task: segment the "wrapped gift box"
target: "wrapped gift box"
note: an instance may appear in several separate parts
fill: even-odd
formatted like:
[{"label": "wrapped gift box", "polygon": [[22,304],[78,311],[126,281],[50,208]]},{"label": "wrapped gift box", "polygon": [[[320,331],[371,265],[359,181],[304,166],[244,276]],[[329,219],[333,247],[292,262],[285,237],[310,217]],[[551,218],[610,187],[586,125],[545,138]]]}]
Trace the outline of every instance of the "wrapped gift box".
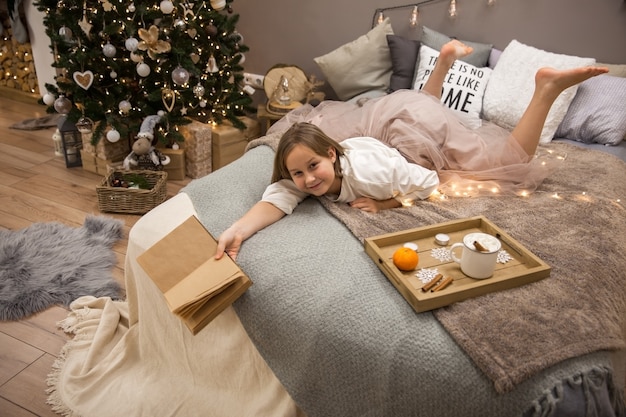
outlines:
[{"label": "wrapped gift box", "polygon": [[184,142],[186,171],[187,176],[194,178],[202,177],[240,157],[244,152],[249,141],[260,136],[260,127],[257,121],[248,117],[241,117],[242,122],[247,126],[242,130],[236,128],[229,122],[216,126],[195,121],[180,128],[185,138]]},{"label": "wrapped gift box", "polygon": [[184,149],[159,148],[159,151],[170,158],[170,162],[166,165],[164,165],[164,169],[168,174],[168,180],[184,180],[186,175],[185,168],[185,153]]},{"label": "wrapped gift box", "polygon": [[80,151],[82,162],[83,162],[82,167],[83,169],[96,174],[103,176],[109,175],[109,172],[115,169],[119,169],[123,165],[123,160],[114,161],[109,159],[98,158],[95,154],[84,149]]},{"label": "wrapped gift box", "polygon": [[229,122],[212,128],[212,160],[213,170],[216,170],[239,158],[244,152],[249,141],[260,136],[260,126],[257,120],[246,117],[239,118],[246,126],[245,130],[240,130],[235,127]]},{"label": "wrapped gift box", "polygon": [[94,146],[92,143],[92,139],[93,133],[89,132],[90,133],[81,133],[83,150],[95,155],[98,158],[103,160],[120,161],[124,159],[130,152],[130,145],[128,141],[123,138],[114,143],[111,142],[105,138],[101,138]]},{"label": "wrapped gift box", "polygon": [[210,125],[196,121],[192,121],[191,123],[181,126],[180,130],[184,137],[185,171],[187,176],[191,178],[199,178],[211,172],[212,168],[211,130]]}]

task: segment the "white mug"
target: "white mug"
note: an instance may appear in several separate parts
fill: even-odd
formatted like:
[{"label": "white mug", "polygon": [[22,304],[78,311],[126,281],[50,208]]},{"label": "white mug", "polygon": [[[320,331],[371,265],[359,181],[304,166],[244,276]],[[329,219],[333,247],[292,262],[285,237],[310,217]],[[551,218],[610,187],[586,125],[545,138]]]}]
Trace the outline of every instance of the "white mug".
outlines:
[{"label": "white mug", "polygon": [[[487,278],[492,276],[494,272],[498,253],[501,248],[501,242],[494,236],[484,233],[476,233],[466,234],[463,239],[463,243],[455,243],[450,248],[450,256],[455,262],[460,264],[461,269],[464,274],[472,278],[479,279]],[[459,247],[463,247],[463,251],[460,259],[454,254],[454,250]],[[481,245],[483,250],[476,249],[474,242],[478,242],[479,248]]]}]

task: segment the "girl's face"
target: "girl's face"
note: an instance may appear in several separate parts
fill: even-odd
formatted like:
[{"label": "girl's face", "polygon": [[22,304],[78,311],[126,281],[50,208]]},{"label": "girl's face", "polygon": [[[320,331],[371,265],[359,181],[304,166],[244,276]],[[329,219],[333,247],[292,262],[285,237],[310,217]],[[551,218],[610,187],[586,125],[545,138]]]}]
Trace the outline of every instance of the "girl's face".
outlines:
[{"label": "girl's face", "polygon": [[341,179],[335,177],[334,164],[336,157],[336,153],[333,147],[328,148],[328,156],[320,156],[307,146],[302,144],[298,144],[286,155],[285,162],[285,166],[290,174],[292,179],[296,186],[300,191],[317,196],[321,196],[328,193],[338,195],[341,187]]}]

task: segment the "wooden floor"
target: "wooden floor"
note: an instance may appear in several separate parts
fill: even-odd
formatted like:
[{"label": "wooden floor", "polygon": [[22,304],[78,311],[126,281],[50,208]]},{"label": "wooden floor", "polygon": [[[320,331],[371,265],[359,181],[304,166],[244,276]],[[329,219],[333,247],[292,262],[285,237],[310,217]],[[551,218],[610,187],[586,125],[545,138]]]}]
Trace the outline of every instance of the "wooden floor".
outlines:
[{"label": "wooden floor", "polygon": [[[125,224],[125,239],[114,247],[118,260],[116,268],[112,271],[115,278],[123,285],[124,265],[128,232],[140,216],[136,215],[119,215],[99,212],[95,187],[103,180],[101,176],[85,171],[81,168],[66,168],[63,157],[55,156],[52,136],[54,128],[31,131],[8,129],[12,124],[27,119],[46,116],[45,107],[37,104],[33,97],[16,94],[7,95],[6,91],[0,97],[0,228],[14,230],[26,227],[36,222],[59,222],[76,227],[82,225],[86,216],[92,214],[102,214],[123,220]],[[57,416],[46,403],[46,379],[57,356],[69,337],[56,327],[56,323],[66,317],[67,312],[63,307],[55,306],[41,313],[18,322],[0,322],[0,416]],[[190,181],[168,181],[167,190],[170,197]]]}]

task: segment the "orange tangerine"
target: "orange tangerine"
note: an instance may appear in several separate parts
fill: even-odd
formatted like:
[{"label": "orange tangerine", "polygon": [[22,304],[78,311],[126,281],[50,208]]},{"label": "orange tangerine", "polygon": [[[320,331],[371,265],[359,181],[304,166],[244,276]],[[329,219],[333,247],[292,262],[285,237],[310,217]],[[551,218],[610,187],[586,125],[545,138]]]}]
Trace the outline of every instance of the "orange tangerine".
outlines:
[{"label": "orange tangerine", "polygon": [[417,266],[419,261],[419,257],[416,251],[405,247],[401,247],[394,252],[392,259],[394,264],[399,270],[404,271],[410,271],[414,270]]}]

